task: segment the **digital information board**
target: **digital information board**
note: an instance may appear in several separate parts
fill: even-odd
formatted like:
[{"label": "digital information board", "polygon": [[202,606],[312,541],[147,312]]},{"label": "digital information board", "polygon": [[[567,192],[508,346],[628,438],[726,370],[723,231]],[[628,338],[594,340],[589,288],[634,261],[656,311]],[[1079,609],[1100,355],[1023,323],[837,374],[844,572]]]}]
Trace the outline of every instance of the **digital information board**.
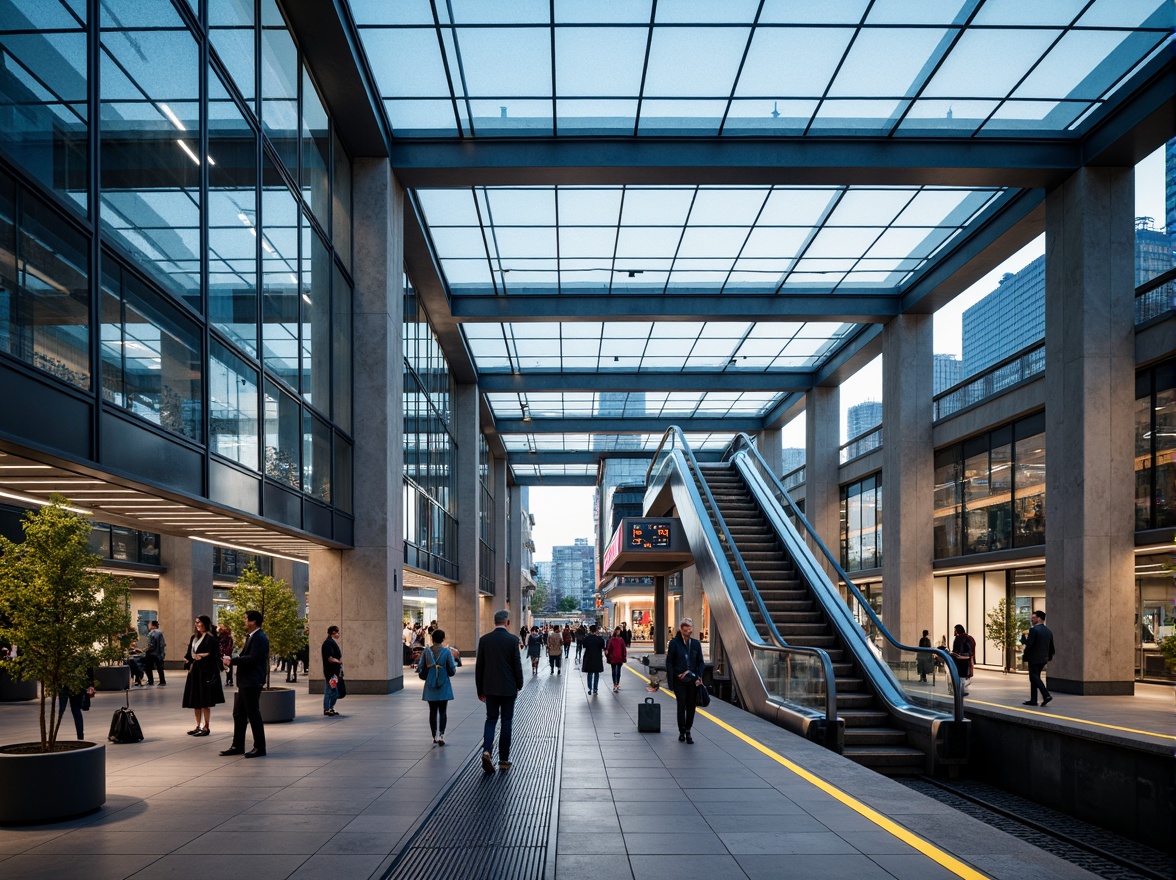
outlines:
[{"label": "digital information board", "polygon": [[602,569],[603,576],[627,574],[659,575],[675,572],[692,563],[693,559],[679,520],[672,517],[633,517],[622,519],[605,552]]}]

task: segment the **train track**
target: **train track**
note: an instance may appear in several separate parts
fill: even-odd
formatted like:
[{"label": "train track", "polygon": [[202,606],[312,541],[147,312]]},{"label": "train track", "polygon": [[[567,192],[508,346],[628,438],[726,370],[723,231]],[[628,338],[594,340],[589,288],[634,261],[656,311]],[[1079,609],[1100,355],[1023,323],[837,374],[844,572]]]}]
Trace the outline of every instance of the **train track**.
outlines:
[{"label": "train track", "polygon": [[918,791],[1109,880],[1169,880],[1176,875],[1176,860],[1170,855],[986,784],[970,780],[946,781],[923,776],[896,779]]}]

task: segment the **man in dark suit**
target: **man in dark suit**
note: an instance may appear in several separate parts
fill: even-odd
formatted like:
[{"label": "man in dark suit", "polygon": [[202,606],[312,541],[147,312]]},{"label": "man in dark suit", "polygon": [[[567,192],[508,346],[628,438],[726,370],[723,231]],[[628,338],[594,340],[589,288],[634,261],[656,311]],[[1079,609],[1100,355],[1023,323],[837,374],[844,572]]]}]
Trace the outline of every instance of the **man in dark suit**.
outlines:
[{"label": "man in dark suit", "polygon": [[1038,705],[1038,690],[1042,695],[1041,705],[1046,706],[1053,698],[1042,680],[1041,675],[1046,665],[1053,657],[1055,652],[1052,632],[1045,624],[1046,613],[1042,611],[1034,611],[1032,615],[1033,625],[1023,639],[1024,646],[1023,659],[1027,665],[1031,689],[1031,699],[1023,704],[1034,706]]},{"label": "man in dark suit", "polygon": [[679,741],[693,745],[691,731],[695,715],[698,688],[703,686],[702,680],[704,665],[700,642],[692,638],[693,622],[691,618],[683,618],[680,623],[679,634],[673,638],[667,648],[666,661],[666,678],[673,688],[677,702],[677,721],[679,729]]},{"label": "man in dark suit", "polygon": [[478,645],[475,672],[476,689],[479,700],[486,704],[487,715],[485,724],[482,763],[484,773],[494,772],[492,757],[495,729],[501,715],[501,731],[499,739],[499,770],[504,771],[512,766],[509,759],[512,731],[513,714],[517,695],[523,686],[523,676],[517,637],[509,630],[509,612],[504,609],[494,612],[495,629],[480,638]]},{"label": "man in dark suit", "polygon": [[[237,666],[238,698],[233,710],[234,734],[231,747],[219,754],[226,756],[245,754],[246,758],[263,757],[266,753],[264,726],[259,707],[261,691],[265,684],[269,668],[270,647],[268,638],[260,628],[263,622],[263,614],[255,610],[247,610],[245,617],[246,641],[238,657],[224,658],[224,667]],[[253,736],[253,749],[247,753],[244,748],[245,730],[247,720]]]}]

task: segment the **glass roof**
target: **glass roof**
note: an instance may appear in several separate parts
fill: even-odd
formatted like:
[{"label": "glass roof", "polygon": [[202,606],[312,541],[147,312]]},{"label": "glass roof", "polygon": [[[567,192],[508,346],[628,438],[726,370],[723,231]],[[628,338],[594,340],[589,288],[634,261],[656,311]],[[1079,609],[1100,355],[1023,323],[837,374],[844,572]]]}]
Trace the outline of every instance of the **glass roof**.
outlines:
[{"label": "glass roof", "polygon": [[701,291],[734,294],[771,294],[813,289],[835,293],[892,292],[960,233],[1002,191],[994,188],[846,186],[832,187],[607,186],[587,187],[485,187],[414,190],[449,289],[453,294],[544,293],[647,293]]},{"label": "glass roof", "polygon": [[543,370],[567,372],[720,370],[765,372],[774,370],[813,368],[856,326],[851,324],[812,322],[682,321],[678,322],[598,322],[462,324],[462,328],[479,373]]},{"label": "glass roof", "polygon": [[[500,436],[508,453],[548,452],[627,451],[655,452],[663,437],[663,433],[627,434],[606,434],[602,433],[582,434],[504,434]],[[694,451],[721,451],[729,444],[733,433],[707,433],[689,432],[684,435]]]},{"label": "glass roof", "polygon": [[988,136],[1018,132],[1062,136],[1074,131],[1168,40],[1174,16],[1170,0],[841,0],[835,3],[812,0],[609,0],[449,0],[348,0],[395,136],[769,135]]},{"label": "glass roof", "polygon": [[563,392],[559,393],[488,393],[484,395],[496,418],[511,419],[526,416],[532,418],[665,418],[668,424],[677,419],[697,417],[752,417],[762,415],[779,396],[779,392],[751,392],[729,391],[701,392],[641,392],[594,393]]}]

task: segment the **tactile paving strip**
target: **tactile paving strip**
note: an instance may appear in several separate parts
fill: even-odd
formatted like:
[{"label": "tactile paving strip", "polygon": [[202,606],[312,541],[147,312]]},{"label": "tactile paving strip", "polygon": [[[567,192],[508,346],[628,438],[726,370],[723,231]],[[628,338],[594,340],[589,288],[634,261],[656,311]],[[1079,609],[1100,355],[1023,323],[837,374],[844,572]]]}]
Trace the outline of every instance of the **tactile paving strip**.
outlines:
[{"label": "tactile paving strip", "polygon": [[480,747],[474,751],[460,776],[385,874],[382,880],[418,880],[423,877],[439,877],[451,880],[498,878],[505,880],[537,880],[544,877],[553,801],[557,794],[557,766],[564,697],[563,676],[530,677],[516,702],[511,750],[512,768],[506,772],[483,773]]}]

